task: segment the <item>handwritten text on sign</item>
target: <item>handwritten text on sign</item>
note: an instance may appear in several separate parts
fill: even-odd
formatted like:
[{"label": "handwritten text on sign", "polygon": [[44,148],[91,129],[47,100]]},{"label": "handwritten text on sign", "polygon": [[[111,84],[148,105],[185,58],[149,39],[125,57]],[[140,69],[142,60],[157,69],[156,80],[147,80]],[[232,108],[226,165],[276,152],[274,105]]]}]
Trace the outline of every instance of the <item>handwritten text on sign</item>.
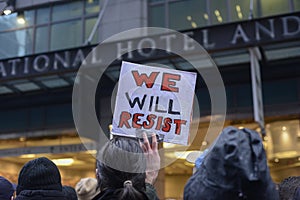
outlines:
[{"label": "handwritten text on sign", "polygon": [[126,62],[122,62],[116,104],[114,112],[112,133],[120,135],[136,136],[136,130],[144,130],[151,131],[164,136],[164,141],[173,143],[186,145],[188,141],[190,122],[196,77],[196,73],[187,72],[162,68],[153,67]]}]

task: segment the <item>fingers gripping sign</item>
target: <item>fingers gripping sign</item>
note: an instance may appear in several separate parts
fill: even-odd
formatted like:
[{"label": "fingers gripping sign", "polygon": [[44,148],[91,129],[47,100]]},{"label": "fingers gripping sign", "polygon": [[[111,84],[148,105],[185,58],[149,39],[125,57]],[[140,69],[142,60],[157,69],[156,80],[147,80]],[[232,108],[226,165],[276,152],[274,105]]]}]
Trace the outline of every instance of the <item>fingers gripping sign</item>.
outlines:
[{"label": "fingers gripping sign", "polygon": [[142,147],[145,155],[147,164],[146,173],[146,178],[145,182],[149,183],[153,185],[158,175],[158,174],[160,167],[160,156],[158,152],[158,144],[156,134],[153,133],[151,137],[152,137],[152,141],[151,145],[147,137],[146,133],[143,133],[143,144],[141,144]]}]

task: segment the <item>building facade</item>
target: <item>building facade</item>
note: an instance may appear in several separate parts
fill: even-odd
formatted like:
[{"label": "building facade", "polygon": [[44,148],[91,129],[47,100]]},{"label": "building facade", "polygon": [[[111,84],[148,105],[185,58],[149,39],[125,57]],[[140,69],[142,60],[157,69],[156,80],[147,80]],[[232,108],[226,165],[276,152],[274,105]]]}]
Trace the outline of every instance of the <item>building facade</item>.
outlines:
[{"label": "building facade", "polygon": [[[230,125],[255,129],[261,133],[262,128],[255,118],[253,92],[251,65],[255,60],[250,53],[255,50],[260,54],[255,57],[258,61],[262,98],[263,122],[266,133],[263,137],[268,156],[272,177],[277,182],[288,176],[299,175],[300,157],[300,125],[299,120],[300,106],[300,2],[296,0],[272,0],[272,4],[260,0],[248,1],[228,0],[224,1],[210,0],[201,1],[197,0],[80,0],[76,1],[52,0],[17,0],[1,2],[0,6],[3,11],[11,7],[12,13],[0,16],[0,130],[0,173],[16,182],[18,172],[24,163],[33,158],[44,155],[49,157],[57,163],[61,170],[64,183],[74,185],[81,177],[94,176],[95,164],[94,156],[97,148],[97,138],[95,133],[87,133],[79,138],[73,121],[72,106],[72,94],[73,86],[76,82],[76,74],[85,57],[99,44],[108,40],[107,46],[113,48],[116,58],[105,71],[97,90],[95,107],[98,119],[105,134],[109,135],[109,128],[112,118],[113,99],[122,60],[143,63],[158,63],[173,69],[196,71],[196,69],[179,56],[165,52],[133,51],[138,47],[149,45],[154,48],[159,43],[172,46],[172,35],[167,36],[164,40],[158,41],[149,36],[141,37],[131,35],[124,39],[111,38],[116,34],[136,28],[147,27],[160,27],[178,31],[191,37],[204,47],[217,67],[224,83],[226,95],[226,113],[224,126]],[[174,163],[162,169],[156,185],[161,199],[181,199],[184,185],[192,173],[192,165],[185,161],[185,148],[179,145],[174,145],[163,143],[165,158],[176,159]],[[199,117],[193,119],[193,131],[197,133],[187,151],[204,149],[212,143],[217,135],[205,136],[210,120],[219,116],[211,113],[212,108],[209,88],[199,74],[195,92],[200,112]],[[195,60],[201,69],[204,65],[203,60]]]}]

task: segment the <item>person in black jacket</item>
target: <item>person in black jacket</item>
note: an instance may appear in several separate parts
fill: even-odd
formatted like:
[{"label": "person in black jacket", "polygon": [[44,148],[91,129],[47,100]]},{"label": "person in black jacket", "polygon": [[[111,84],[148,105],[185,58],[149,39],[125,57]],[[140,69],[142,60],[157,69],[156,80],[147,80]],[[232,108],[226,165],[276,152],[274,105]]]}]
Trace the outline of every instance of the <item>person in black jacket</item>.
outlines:
[{"label": "person in black jacket", "polygon": [[98,154],[97,159],[97,170],[96,174],[101,193],[95,197],[94,200],[139,200],[158,199],[154,188],[152,185],[157,177],[158,169],[160,165],[160,159],[157,148],[157,142],[155,134],[152,137],[152,145],[150,145],[147,137],[144,133],[143,137],[145,143],[141,145],[138,139],[118,136],[114,136],[112,140],[104,146]]},{"label": "person in black jacket", "polygon": [[238,129],[234,127],[227,127],[221,132],[219,136],[209,149],[197,170],[188,181],[184,190],[184,200],[238,200],[242,199],[253,200],[279,200],[279,194],[275,184],[272,180],[270,175],[265,152],[262,141],[258,133],[249,129]]},{"label": "person in black jacket", "polygon": [[59,170],[55,164],[52,161],[45,157],[42,157],[35,159],[28,162],[24,165],[19,174],[18,180],[18,184],[16,190],[17,198],[14,200],[66,200],[64,193],[62,190],[61,177]]}]

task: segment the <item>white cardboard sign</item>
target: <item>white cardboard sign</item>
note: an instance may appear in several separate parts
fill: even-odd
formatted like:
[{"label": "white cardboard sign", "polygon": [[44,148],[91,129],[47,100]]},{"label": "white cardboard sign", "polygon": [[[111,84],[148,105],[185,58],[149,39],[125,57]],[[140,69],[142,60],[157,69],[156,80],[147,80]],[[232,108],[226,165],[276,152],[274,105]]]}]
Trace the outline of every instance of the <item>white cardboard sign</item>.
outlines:
[{"label": "white cardboard sign", "polygon": [[187,145],[188,143],[190,126],[195,86],[197,73],[176,70],[149,66],[126,62],[122,62],[119,80],[112,126],[112,134],[136,137],[138,132],[142,130],[155,133],[166,142],[178,144]]}]

